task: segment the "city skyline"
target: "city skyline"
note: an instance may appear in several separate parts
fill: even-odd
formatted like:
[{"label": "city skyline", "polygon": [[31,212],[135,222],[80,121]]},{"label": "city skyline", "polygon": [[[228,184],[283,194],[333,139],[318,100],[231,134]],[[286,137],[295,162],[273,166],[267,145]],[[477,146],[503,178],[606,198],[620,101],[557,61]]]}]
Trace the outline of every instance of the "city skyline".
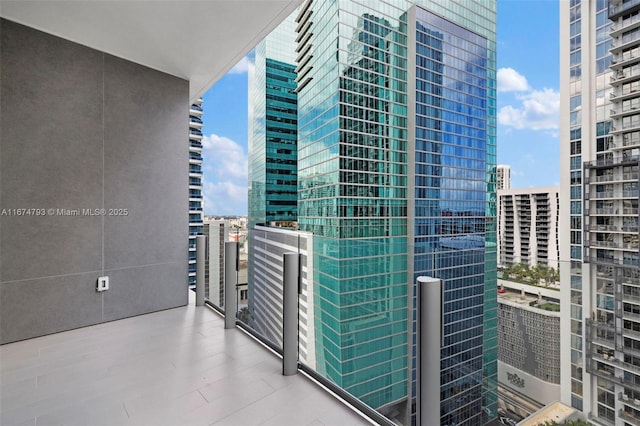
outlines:
[{"label": "city skyline", "polygon": [[[312,276],[314,303],[305,311],[314,313],[316,371],[367,405],[406,425],[416,415],[418,380],[416,334],[416,282],[421,275],[440,278],[442,311],[441,349],[428,368],[442,374],[439,386],[431,394],[431,412],[420,416],[429,424],[482,425],[497,414],[496,266],[495,225],[496,58],[495,5],[491,2],[452,2],[448,0],[401,1],[391,5],[342,1],[319,0],[305,3],[298,13],[295,37],[297,58],[297,229],[313,235],[306,272]],[[267,171],[286,164],[279,149],[269,148],[270,138],[278,139],[268,123],[278,119],[278,112],[262,108],[264,94],[251,89],[249,119],[258,131],[250,133],[249,264],[256,271],[274,269],[260,253],[274,251],[256,247],[251,256],[252,224],[264,221],[262,193],[269,201],[269,181],[283,179],[288,169],[262,182],[265,151]],[[261,311],[278,314],[278,303],[256,303],[249,303],[250,326],[255,322],[271,323]],[[260,47],[256,48],[255,71],[249,64],[250,89],[263,87]],[[272,285],[267,277],[278,274],[256,273],[248,290],[253,297]],[[267,98],[290,88],[269,80],[269,57],[267,48]],[[264,292],[271,301],[280,293],[276,290]],[[267,138],[259,137],[265,121]]]},{"label": "city skyline", "polygon": [[[559,4],[557,0],[500,0],[498,4],[498,127],[497,164],[509,164],[512,169],[512,188],[520,188],[558,185],[560,172],[558,128],[559,88]],[[204,181],[203,185],[205,214],[212,215],[247,215],[247,147],[248,135],[247,112],[247,74],[249,61],[245,58],[204,95],[203,158]],[[535,48],[542,44],[546,49]],[[518,25],[526,21],[528,25]]]}]

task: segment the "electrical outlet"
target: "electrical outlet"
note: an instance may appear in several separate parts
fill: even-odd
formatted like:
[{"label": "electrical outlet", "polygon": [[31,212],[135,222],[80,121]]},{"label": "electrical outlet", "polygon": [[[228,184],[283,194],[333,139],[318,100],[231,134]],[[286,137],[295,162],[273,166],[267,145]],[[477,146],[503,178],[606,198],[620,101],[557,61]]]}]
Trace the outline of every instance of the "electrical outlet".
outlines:
[{"label": "electrical outlet", "polygon": [[109,278],[108,276],[104,276],[102,277],[98,277],[96,290],[99,292],[105,291],[109,289]]}]

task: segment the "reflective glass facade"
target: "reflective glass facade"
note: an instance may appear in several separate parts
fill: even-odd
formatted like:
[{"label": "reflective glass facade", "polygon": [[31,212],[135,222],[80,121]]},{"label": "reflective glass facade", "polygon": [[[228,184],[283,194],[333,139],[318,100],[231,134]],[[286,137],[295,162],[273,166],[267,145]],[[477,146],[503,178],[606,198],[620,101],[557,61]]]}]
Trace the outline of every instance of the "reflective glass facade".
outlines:
[{"label": "reflective glass facade", "polygon": [[[413,228],[414,257],[413,280],[420,276],[440,277],[444,282],[443,329],[443,345],[441,351],[442,384],[441,388],[442,424],[482,424],[486,419],[483,406],[496,413],[495,382],[496,369],[490,363],[495,357],[496,308],[495,301],[495,185],[493,178],[495,145],[488,147],[489,134],[495,139],[495,129],[489,129],[488,116],[489,97],[488,46],[486,38],[417,7],[416,39],[414,208]],[[483,401],[483,383],[494,388]],[[486,374],[483,368],[486,358],[488,362]],[[485,348],[485,330],[489,339]]]},{"label": "reflective glass facade", "polygon": [[296,77],[294,61],[294,25],[292,16],[287,19],[253,50],[249,76],[249,163],[249,226],[278,222],[295,222],[297,217],[297,112]]},{"label": "reflective glass facade", "polygon": [[315,0],[304,4],[298,17],[298,221],[300,229],[314,233],[314,291],[317,370],[371,406],[392,414],[394,410],[408,410],[406,403],[414,398],[412,330],[408,321],[414,310],[413,283],[419,274],[437,275],[445,280],[445,345],[443,349],[442,402],[443,424],[482,424],[496,413],[496,367],[495,186],[495,1],[424,1],[424,11],[409,1],[367,2]]}]

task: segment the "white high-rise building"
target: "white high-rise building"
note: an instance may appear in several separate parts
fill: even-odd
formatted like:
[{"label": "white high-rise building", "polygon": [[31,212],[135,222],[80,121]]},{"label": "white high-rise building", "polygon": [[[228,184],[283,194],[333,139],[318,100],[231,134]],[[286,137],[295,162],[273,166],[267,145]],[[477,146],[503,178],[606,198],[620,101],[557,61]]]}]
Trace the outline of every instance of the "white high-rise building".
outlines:
[{"label": "white high-rise building", "polygon": [[189,262],[188,279],[189,285],[195,285],[196,265],[196,236],[202,232],[203,216],[202,171],[202,130],[203,123],[202,118],[203,112],[202,105],[203,99],[199,98],[189,108]]},{"label": "white high-rise building", "polygon": [[203,233],[207,238],[208,249],[205,264],[205,295],[213,304],[224,307],[224,246],[225,242],[230,241],[229,235],[230,231],[230,227],[226,220],[222,219],[216,219],[205,217],[203,227]]},{"label": "white high-rise building", "polygon": [[640,2],[636,0],[571,0],[560,2],[560,65],[561,155],[560,218],[561,300],[561,393],[562,401],[582,411],[595,424],[620,426],[640,424],[640,279],[638,233],[638,172],[640,156]]},{"label": "white high-rise building", "polygon": [[520,189],[498,190],[498,264],[503,265],[508,265],[516,263],[524,263],[530,265],[544,264],[554,268],[558,268],[558,186]]},{"label": "white high-rise building", "polygon": [[506,165],[497,165],[496,172],[496,182],[497,190],[501,190],[510,189],[511,171],[510,166]]}]

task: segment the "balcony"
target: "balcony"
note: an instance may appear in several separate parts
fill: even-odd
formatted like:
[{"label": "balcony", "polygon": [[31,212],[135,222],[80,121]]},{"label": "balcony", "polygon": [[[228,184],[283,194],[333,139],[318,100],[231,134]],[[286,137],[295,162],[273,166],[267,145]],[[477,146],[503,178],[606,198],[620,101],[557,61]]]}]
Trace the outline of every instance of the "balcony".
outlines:
[{"label": "balcony", "polygon": [[591,184],[593,185],[593,184],[605,182],[610,182],[614,181],[614,178],[612,174],[607,175],[597,176],[596,176]]},{"label": "balcony", "polygon": [[640,26],[640,15],[635,15],[631,17],[614,23],[610,28],[610,36],[615,37],[623,32],[629,31]]},{"label": "balcony", "polygon": [[586,242],[589,247],[600,248],[622,248],[622,244],[618,243],[614,241],[604,241],[592,240],[590,241],[591,242],[587,241]]},{"label": "balcony", "polygon": [[640,8],[640,0],[631,0],[626,2],[610,2],[608,9],[608,15],[609,19],[613,20],[626,13],[629,13],[639,8]]},{"label": "balcony", "polygon": [[[637,69],[636,70],[637,66],[633,66],[635,67],[628,68],[624,71],[620,69],[615,74],[610,77],[610,82],[612,87],[617,87],[623,84],[631,82],[640,79],[640,73]],[[612,111],[613,115],[615,115],[615,111]],[[626,110],[625,112],[630,110]]]},{"label": "balcony", "polygon": [[[585,166],[593,168],[602,168],[613,167],[621,165],[631,165],[636,164],[640,161],[640,157],[636,155],[624,155],[620,156],[612,157],[600,159],[589,162],[585,162]],[[635,124],[632,125],[635,127],[640,127],[640,120],[637,120]]]},{"label": "balcony", "polygon": [[631,422],[633,423],[631,424],[640,424],[640,415],[635,415],[632,411],[628,410],[621,410],[623,409],[619,410],[619,417],[626,421]]},{"label": "balcony", "polygon": [[301,373],[293,376],[282,376],[282,361],[239,329],[224,330],[223,319],[207,307],[195,307],[192,300],[188,306],[163,311],[0,346],[2,385],[2,408],[0,423],[7,425],[37,424],[76,424],[89,425],[140,424],[208,425],[212,424],[271,425],[296,424],[372,424],[358,413],[340,402]]},{"label": "balcony", "polygon": [[[620,101],[635,97],[637,97],[640,93],[636,88],[629,90],[622,90],[612,91],[610,94],[610,99],[613,101],[617,100]],[[636,59],[634,58],[634,60],[638,60]]]},{"label": "balcony", "polygon": [[[621,117],[638,113],[638,108],[634,106],[632,107],[626,108],[619,110],[610,109],[610,118],[613,118],[612,119]],[[615,149],[615,144],[614,147]]]},{"label": "balcony", "polygon": [[640,61],[640,56],[636,57],[636,56],[629,53],[622,52],[622,54],[612,55],[612,59],[611,68],[613,70],[620,69],[624,67],[628,66],[636,62]]}]

